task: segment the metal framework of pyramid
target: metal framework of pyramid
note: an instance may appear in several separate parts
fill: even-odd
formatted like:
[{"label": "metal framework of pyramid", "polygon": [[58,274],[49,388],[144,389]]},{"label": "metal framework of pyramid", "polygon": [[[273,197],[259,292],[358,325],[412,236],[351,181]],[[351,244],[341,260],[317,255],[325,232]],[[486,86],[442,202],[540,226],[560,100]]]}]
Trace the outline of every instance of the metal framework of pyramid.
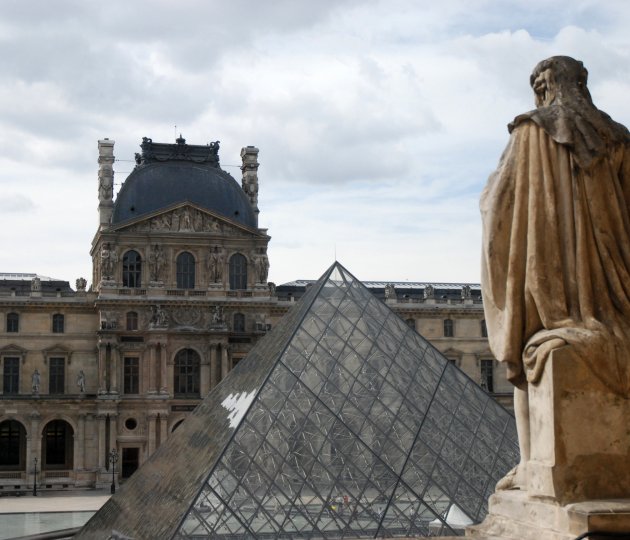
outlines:
[{"label": "metal framework of pyramid", "polygon": [[519,459],[514,418],[336,262],[281,321],[204,401],[158,451],[86,525],[78,538],[98,538],[113,531],[134,538],[204,539],[209,538],[345,538],[460,534],[467,523],[482,521],[487,511],[487,500],[497,482]]}]

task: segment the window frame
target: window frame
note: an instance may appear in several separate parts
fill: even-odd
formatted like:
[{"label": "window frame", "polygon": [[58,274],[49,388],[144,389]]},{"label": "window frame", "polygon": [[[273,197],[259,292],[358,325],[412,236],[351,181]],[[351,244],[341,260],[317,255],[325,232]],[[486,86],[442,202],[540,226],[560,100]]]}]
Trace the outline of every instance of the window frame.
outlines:
[{"label": "window frame", "polygon": [[138,331],[138,313],[135,311],[130,311],[126,313],[125,326],[127,331]]},{"label": "window frame", "polygon": [[64,314],[58,313],[52,314],[52,333],[65,333],[65,318]]},{"label": "window frame", "polygon": [[[18,356],[2,356],[3,368],[3,395],[18,395],[20,390],[20,368],[21,358]],[[8,392],[7,389],[8,385],[10,388]],[[11,365],[6,365],[8,361]]]},{"label": "window frame", "polygon": [[454,320],[450,318],[448,318],[443,320],[443,337],[451,337],[449,338],[455,337],[455,329]]},{"label": "window frame", "polygon": [[7,333],[18,333],[20,324],[20,317],[19,313],[15,312],[11,312],[6,314],[6,324],[5,328]]},{"label": "window frame", "polygon": [[52,395],[61,395],[65,394],[66,357],[52,356],[48,358],[48,393]]},{"label": "window frame", "polygon": [[234,313],[233,318],[233,331],[235,332],[242,333],[246,331],[245,326],[246,328],[246,323],[245,314],[238,312],[239,313]]},{"label": "window frame", "polygon": [[195,289],[196,267],[196,263],[194,255],[188,251],[183,251],[176,257],[176,287],[179,289]]},{"label": "window frame", "polygon": [[136,356],[123,356],[123,394],[130,395],[140,395],[140,359]]},{"label": "window frame", "polygon": [[494,393],[494,373],[495,363],[493,359],[480,359],[480,386],[490,393]]},{"label": "window frame", "polygon": [[136,250],[130,249],[123,254],[122,265],[122,286],[129,288],[141,288],[142,278],[142,257]]},{"label": "window frame", "polygon": [[241,253],[236,252],[229,259],[228,271],[229,275],[229,282],[230,290],[247,290],[248,272],[248,265],[247,258]]},{"label": "window frame", "polygon": [[185,348],[178,351],[175,356],[173,365],[174,369],[173,374],[173,392],[175,397],[182,398],[200,398],[200,355],[193,349],[189,348]]}]

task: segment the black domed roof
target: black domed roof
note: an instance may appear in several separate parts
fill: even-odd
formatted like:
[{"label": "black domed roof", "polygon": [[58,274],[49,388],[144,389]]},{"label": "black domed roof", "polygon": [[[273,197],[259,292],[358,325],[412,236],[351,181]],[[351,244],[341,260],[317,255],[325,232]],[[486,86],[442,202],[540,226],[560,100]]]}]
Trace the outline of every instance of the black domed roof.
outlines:
[{"label": "black domed roof", "polygon": [[143,138],[142,154],[136,154],[137,166],[127,178],[120,190],[115,202],[112,217],[112,225],[148,214],[180,202],[190,202],[252,228],[256,228],[256,219],[248,198],[234,178],[220,168],[218,154],[219,142],[211,143],[206,146],[186,145],[185,140],[180,137],[175,144],[153,143],[151,139]]}]

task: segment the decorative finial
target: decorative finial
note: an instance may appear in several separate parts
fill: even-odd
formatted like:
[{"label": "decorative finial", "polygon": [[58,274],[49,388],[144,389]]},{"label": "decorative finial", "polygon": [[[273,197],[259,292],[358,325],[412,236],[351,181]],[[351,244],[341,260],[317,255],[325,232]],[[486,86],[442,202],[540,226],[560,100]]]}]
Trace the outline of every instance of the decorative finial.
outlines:
[{"label": "decorative finial", "polygon": [[176,139],[176,143],[182,145],[186,143],[186,140],[183,138],[181,132],[179,138]]}]

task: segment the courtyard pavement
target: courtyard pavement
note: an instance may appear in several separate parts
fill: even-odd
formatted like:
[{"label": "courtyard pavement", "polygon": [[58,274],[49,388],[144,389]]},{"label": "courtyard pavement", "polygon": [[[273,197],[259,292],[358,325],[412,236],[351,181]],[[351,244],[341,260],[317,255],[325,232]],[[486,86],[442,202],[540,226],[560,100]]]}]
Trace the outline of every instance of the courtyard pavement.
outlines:
[{"label": "courtyard pavement", "polygon": [[109,499],[110,495],[109,489],[104,490],[91,490],[71,492],[60,492],[40,491],[35,498],[30,492],[22,496],[18,497],[12,496],[6,496],[0,497],[0,514],[13,513],[38,512],[58,512],[81,511],[96,511]]}]

